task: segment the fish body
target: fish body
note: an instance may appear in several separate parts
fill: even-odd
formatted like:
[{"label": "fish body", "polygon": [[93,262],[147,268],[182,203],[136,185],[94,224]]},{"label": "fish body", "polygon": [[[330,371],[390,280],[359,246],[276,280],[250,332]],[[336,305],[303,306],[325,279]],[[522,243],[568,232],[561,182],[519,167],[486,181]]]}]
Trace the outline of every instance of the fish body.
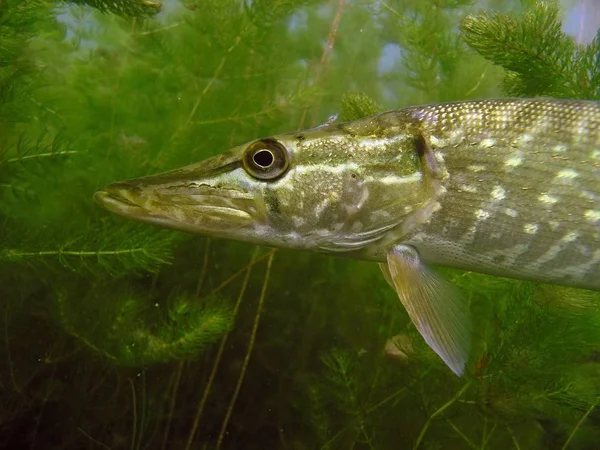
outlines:
[{"label": "fish body", "polygon": [[113,184],[94,195],[108,209],[125,216],[170,228],[278,247],[326,252],[379,262],[385,275],[426,341],[458,375],[462,373],[468,356],[470,330],[468,312],[456,290],[427,267],[432,264],[503,276],[600,290],[600,103],[591,101],[546,99],[493,99],[415,106],[344,123],[329,123],[312,129],[256,140],[199,163],[162,174]]},{"label": "fish body", "polygon": [[429,106],[413,109],[411,115],[419,117],[425,125],[425,139],[443,173],[435,212],[427,223],[419,226],[403,242],[415,246],[425,262],[502,276],[600,290],[600,104],[594,101],[543,100],[509,100],[481,101]]}]

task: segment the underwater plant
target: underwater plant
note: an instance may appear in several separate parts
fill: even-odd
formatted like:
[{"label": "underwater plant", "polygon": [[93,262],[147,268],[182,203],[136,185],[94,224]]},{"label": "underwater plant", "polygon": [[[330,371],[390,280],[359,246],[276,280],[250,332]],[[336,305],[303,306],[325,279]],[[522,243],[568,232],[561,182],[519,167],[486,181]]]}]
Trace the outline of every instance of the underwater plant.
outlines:
[{"label": "underwater plant", "polygon": [[163,230],[107,214],[91,200],[94,192],[112,181],[142,176],[192,163],[254,138],[318,125],[337,112],[344,121],[414,104],[499,96],[547,96],[598,100],[600,36],[588,45],[578,44],[562,31],[561,10],[552,3],[493,1],[485,6],[454,0],[325,1],[255,0],[151,1],[139,0],[56,2],[0,0],[0,289],[2,352],[0,367],[0,448],[190,449],[195,448],[382,448],[595,448],[600,437],[597,410],[599,391],[600,293],[439,269],[465,295],[474,318],[476,336],[469,375],[455,378],[419,336],[374,264],[300,252],[282,251]]}]

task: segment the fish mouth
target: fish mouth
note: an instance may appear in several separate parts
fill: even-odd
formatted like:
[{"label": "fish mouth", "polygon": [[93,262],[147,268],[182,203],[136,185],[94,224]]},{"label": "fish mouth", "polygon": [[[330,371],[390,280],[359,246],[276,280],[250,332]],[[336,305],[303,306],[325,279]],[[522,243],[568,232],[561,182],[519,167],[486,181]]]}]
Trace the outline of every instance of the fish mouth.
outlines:
[{"label": "fish mouth", "polygon": [[93,197],[95,201],[106,209],[112,212],[125,217],[133,217],[138,218],[146,213],[145,209],[131,200],[124,196],[122,192],[112,190],[108,187],[95,193]]},{"label": "fish mouth", "polygon": [[123,217],[159,226],[188,232],[206,234],[216,236],[228,236],[232,231],[246,228],[257,222],[256,209],[250,203],[248,198],[238,199],[215,195],[200,195],[196,198],[192,195],[160,195],[160,189],[154,191],[153,195],[154,201],[149,201],[141,188],[125,183],[114,183],[95,193],[93,199],[106,209]]}]

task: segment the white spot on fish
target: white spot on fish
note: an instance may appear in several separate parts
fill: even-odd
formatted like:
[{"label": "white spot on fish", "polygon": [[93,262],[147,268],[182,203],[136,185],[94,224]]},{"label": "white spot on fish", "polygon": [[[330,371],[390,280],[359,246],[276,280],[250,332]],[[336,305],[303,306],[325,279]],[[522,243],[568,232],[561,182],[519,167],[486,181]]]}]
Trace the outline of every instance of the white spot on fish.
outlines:
[{"label": "white spot on fish", "polygon": [[325,211],[331,204],[331,200],[328,198],[326,198],[317,205],[315,207],[314,211],[317,218],[322,216]]},{"label": "white spot on fish", "polygon": [[468,114],[467,115],[467,120],[471,122],[477,121],[481,121],[483,118],[483,114],[480,112],[473,112]]},{"label": "white spot on fish", "polygon": [[466,167],[468,168],[467,169],[474,172],[480,172],[486,170],[486,166],[482,165],[470,165]]},{"label": "white spot on fish", "polygon": [[585,215],[586,219],[591,222],[596,222],[600,221],[600,211],[596,210],[587,210],[584,215]]},{"label": "white spot on fish", "polygon": [[430,136],[430,142],[432,146],[436,147],[440,147],[444,146],[445,143],[444,140],[437,138],[439,137],[434,136]]},{"label": "white spot on fish", "polygon": [[518,212],[515,210],[510,208],[506,208],[504,211],[506,215],[510,216],[511,217],[516,217],[518,216]]},{"label": "white spot on fish", "polygon": [[573,179],[577,177],[579,175],[575,170],[571,169],[565,169],[560,171],[559,171],[556,177],[560,179]]},{"label": "white spot on fish", "polygon": [[450,141],[456,144],[461,142],[464,140],[465,136],[464,131],[459,128],[455,129],[453,129],[450,134]]},{"label": "white spot on fish", "polygon": [[370,176],[365,177],[365,182],[377,182],[386,185],[401,184],[412,183],[420,181],[423,175],[419,172],[416,172],[410,175],[402,177],[402,176],[389,175],[381,178],[377,178]]},{"label": "white spot on fish", "polygon": [[546,274],[549,279],[556,278],[561,278],[565,276],[570,276],[576,279],[580,279],[591,270],[592,267],[600,262],[600,249],[594,251],[590,258],[585,262],[579,265],[565,265],[561,264],[552,270],[546,273]]},{"label": "white spot on fish", "polygon": [[553,151],[558,152],[563,152],[567,150],[567,146],[563,144],[558,144],[553,147]]},{"label": "white spot on fish", "polygon": [[485,220],[489,218],[490,217],[490,213],[481,209],[480,209],[475,212],[475,215],[478,220]]},{"label": "white spot on fish", "polygon": [[486,138],[481,141],[479,145],[482,148],[490,148],[494,146],[496,142],[496,139],[492,138]]},{"label": "white spot on fish", "polygon": [[292,222],[295,227],[298,228],[302,226],[306,223],[306,220],[303,218],[299,216],[292,216]]},{"label": "white spot on fish", "polygon": [[548,204],[554,204],[559,201],[558,200],[556,197],[546,194],[541,194],[538,198],[539,201]]},{"label": "white spot on fish", "polygon": [[369,189],[365,187],[362,192],[361,197],[357,203],[351,205],[354,213],[361,209],[364,205],[368,199],[370,194]]},{"label": "white spot on fish", "polygon": [[520,142],[526,144],[532,141],[533,141],[534,137],[533,135],[527,133],[520,136],[519,139]]},{"label": "white spot on fish", "polygon": [[445,161],[443,152],[436,151],[435,153],[434,151],[434,155],[437,161],[441,163],[444,163]]},{"label": "white spot on fish", "polygon": [[497,200],[503,200],[505,197],[505,191],[500,185],[496,185],[492,191],[491,195],[492,199]]},{"label": "white spot on fish", "polygon": [[579,237],[579,233],[575,231],[571,231],[565,235],[561,238],[560,242],[554,245],[544,254],[539,257],[535,264],[531,265],[529,269],[535,271],[539,269],[541,265],[546,263],[555,259],[565,247],[565,244],[572,242]]},{"label": "white spot on fish", "polygon": [[536,234],[538,230],[539,226],[536,224],[530,223],[528,223],[524,225],[523,229],[525,233],[530,234]]},{"label": "white spot on fish", "polygon": [[576,127],[576,132],[579,134],[587,134],[588,132],[588,121],[583,121],[579,123],[577,129]]},{"label": "white spot on fish", "polygon": [[562,241],[565,242],[572,242],[576,240],[579,236],[579,233],[575,231],[571,231],[561,238]]},{"label": "white spot on fish", "polygon": [[516,167],[522,164],[523,161],[521,156],[514,156],[512,157],[511,157],[505,161],[505,166],[510,167]]},{"label": "white spot on fish", "polygon": [[477,192],[477,188],[473,186],[469,185],[460,185],[459,188],[459,190],[471,193],[475,193]]}]

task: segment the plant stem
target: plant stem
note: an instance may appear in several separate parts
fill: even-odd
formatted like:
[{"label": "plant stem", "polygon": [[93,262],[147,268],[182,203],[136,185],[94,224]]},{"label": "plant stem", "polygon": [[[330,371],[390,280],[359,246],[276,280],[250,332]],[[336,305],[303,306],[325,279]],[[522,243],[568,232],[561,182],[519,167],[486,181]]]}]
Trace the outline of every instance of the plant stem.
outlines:
[{"label": "plant stem", "polygon": [[562,448],[562,450],[566,450],[574,436],[577,432],[580,427],[587,418],[595,408],[598,404],[600,401],[600,397],[598,397],[594,403],[590,406],[586,412],[578,422],[570,434]]},{"label": "plant stem", "polygon": [[[222,338],[208,381],[203,392],[203,394],[195,415],[193,425],[190,431],[185,449],[186,450],[190,450],[194,438],[198,428],[201,415],[212,387],[213,382],[223,354],[228,339],[229,333],[226,333]],[[256,248],[252,256],[251,263],[245,268],[246,273],[240,293],[237,300],[232,314],[233,318],[232,320],[235,321],[240,305],[245,293],[253,264],[259,251],[259,247]]]},{"label": "plant stem", "polygon": [[467,382],[455,396],[439,408],[428,418],[419,435],[413,447],[413,450],[418,449],[427,430],[434,419],[441,414],[461,397],[464,393],[469,387],[471,383]]},{"label": "plant stem", "polygon": [[160,450],[165,450],[167,443],[173,416],[173,414],[180,382],[184,364],[184,361],[179,361],[178,367],[175,376],[175,380],[173,384],[173,389],[171,395],[170,394],[169,410],[167,423],[165,427],[165,431],[162,445]]},{"label": "plant stem", "polygon": [[246,371],[254,345],[261,315],[271,270],[272,264],[274,258],[275,252],[271,252],[268,261],[264,280],[255,316],[251,335],[244,361],[233,396],[231,400],[218,437],[216,448],[218,450],[222,443],[226,429],[245,376]]}]

